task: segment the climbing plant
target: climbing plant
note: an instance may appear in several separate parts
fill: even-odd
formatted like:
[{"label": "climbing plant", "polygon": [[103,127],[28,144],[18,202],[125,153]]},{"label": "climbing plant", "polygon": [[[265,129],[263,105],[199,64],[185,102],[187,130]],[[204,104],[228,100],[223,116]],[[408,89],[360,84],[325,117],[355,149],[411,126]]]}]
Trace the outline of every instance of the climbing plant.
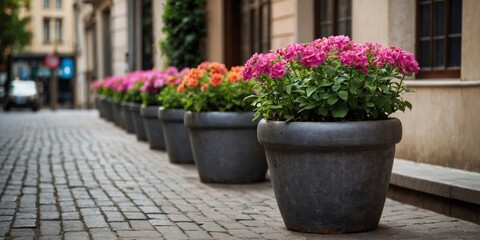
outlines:
[{"label": "climbing plant", "polygon": [[204,60],[201,45],[201,41],[205,33],[205,13],[204,6],[205,0],[167,0],[162,17],[163,19],[163,26],[162,30],[166,37],[163,41],[160,42],[160,48],[163,56],[165,56],[168,65],[176,67],[180,69],[186,67],[195,67]]}]

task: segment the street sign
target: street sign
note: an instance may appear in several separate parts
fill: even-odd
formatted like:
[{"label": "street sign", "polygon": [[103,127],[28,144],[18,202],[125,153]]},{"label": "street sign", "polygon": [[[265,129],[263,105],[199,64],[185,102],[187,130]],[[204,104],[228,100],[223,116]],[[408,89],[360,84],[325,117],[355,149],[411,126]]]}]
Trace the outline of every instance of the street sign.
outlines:
[{"label": "street sign", "polygon": [[45,57],[44,64],[51,70],[52,70],[58,67],[60,62],[60,60],[58,56],[54,54],[49,54]]},{"label": "street sign", "polygon": [[63,58],[60,63],[61,75],[62,78],[72,78],[74,74],[74,66],[73,59],[71,58]]}]

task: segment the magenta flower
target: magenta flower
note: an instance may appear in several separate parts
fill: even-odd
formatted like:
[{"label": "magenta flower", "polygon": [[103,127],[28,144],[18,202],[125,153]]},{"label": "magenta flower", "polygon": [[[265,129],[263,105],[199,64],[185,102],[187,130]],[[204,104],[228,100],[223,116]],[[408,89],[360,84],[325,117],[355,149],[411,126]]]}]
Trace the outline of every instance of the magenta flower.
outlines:
[{"label": "magenta flower", "polygon": [[275,79],[283,77],[285,75],[287,62],[285,61],[282,61],[275,63],[270,67],[269,76],[273,79]]},{"label": "magenta flower", "polygon": [[310,67],[314,68],[326,61],[326,54],[323,50],[319,49],[318,49],[312,45],[309,45],[304,49],[302,57],[300,61],[300,64],[305,67]]},{"label": "magenta flower", "polygon": [[296,59],[303,54],[304,46],[300,44],[296,43],[295,43],[287,45],[285,48],[279,50],[278,53],[281,56],[283,56],[285,60],[292,60]]}]

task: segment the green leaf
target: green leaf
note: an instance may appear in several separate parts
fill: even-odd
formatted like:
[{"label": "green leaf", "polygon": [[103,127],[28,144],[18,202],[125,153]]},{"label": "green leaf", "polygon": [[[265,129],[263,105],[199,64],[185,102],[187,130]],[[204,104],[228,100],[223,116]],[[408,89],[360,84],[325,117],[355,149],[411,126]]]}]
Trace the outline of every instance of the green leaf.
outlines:
[{"label": "green leaf", "polygon": [[365,104],[367,105],[365,106],[370,107],[374,107],[375,105],[375,104],[370,102]]},{"label": "green leaf", "polygon": [[293,84],[290,84],[286,86],[286,90],[287,94],[289,94],[290,96],[291,92],[291,91]]},{"label": "green leaf", "polygon": [[333,116],[337,118],[342,118],[346,116],[349,110],[349,108],[345,105],[341,104],[343,105],[338,105],[333,108],[332,111]]},{"label": "green leaf", "polygon": [[346,91],[340,91],[336,94],[343,100],[346,101],[348,98],[348,92]]},{"label": "green leaf", "polygon": [[327,102],[329,105],[333,105],[334,104],[338,101],[338,97],[336,95],[332,95],[327,98]]},{"label": "green leaf", "polygon": [[307,95],[307,97],[310,97],[312,93],[314,93],[316,90],[317,89],[316,86],[308,86],[306,91]]}]

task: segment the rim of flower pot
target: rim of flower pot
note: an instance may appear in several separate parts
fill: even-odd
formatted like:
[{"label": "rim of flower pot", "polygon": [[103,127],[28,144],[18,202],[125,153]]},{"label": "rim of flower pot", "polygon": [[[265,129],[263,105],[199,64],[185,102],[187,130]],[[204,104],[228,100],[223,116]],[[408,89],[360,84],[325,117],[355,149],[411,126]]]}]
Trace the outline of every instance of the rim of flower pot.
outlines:
[{"label": "rim of flower pot", "polygon": [[263,119],[259,122],[257,132],[258,141],[263,145],[267,146],[297,148],[331,148],[370,147],[390,145],[400,142],[402,135],[402,125],[399,119],[395,118],[391,118],[383,120],[362,121],[352,122],[296,122],[274,121]]},{"label": "rim of flower pot", "polygon": [[140,103],[130,102],[129,105],[129,109],[132,111],[140,111],[141,107],[141,104]]},{"label": "rim of flower pot", "polygon": [[183,121],[185,110],[183,109],[165,109],[164,107],[160,107],[158,111],[158,118],[161,120],[179,121]]},{"label": "rim of flower pot", "polygon": [[216,111],[204,112],[196,112],[186,111],[184,117],[184,124],[189,127],[202,128],[250,128],[258,126],[258,120],[252,121],[254,112],[220,112]]},{"label": "rim of flower pot", "polygon": [[160,106],[150,106],[142,105],[140,111],[142,116],[148,118],[158,118],[158,110]]},{"label": "rim of flower pot", "polygon": [[123,101],[120,103],[122,107],[124,107],[128,108],[130,106],[130,102]]}]

